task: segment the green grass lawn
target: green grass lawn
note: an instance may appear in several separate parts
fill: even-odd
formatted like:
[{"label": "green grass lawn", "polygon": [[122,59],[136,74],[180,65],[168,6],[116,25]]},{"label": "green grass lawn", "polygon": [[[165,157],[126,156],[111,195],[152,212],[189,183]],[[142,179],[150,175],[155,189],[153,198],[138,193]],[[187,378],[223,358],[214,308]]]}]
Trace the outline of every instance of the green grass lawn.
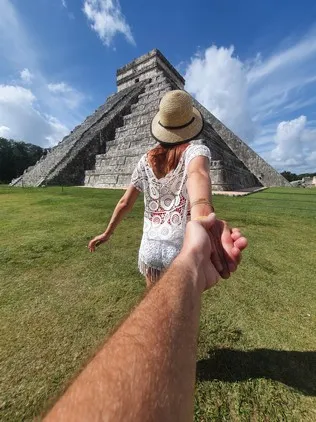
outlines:
[{"label": "green grass lawn", "polygon": [[[122,318],[138,301],[144,290],[145,284],[137,269],[137,255],[142,229],[142,201],[138,201],[132,213],[126,218],[108,244],[104,245],[94,254],[89,254],[86,246],[90,238],[102,231],[121,192],[78,188],[49,188],[27,189],[0,187],[0,343],[0,395],[0,419],[4,421],[28,421],[41,414],[64,388]],[[243,198],[215,196],[214,201],[217,214],[242,230],[250,240],[238,273],[204,294],[199,341],[195,411],[196,421],[316,421],[316,208],[316,189],[268,189]]]}]

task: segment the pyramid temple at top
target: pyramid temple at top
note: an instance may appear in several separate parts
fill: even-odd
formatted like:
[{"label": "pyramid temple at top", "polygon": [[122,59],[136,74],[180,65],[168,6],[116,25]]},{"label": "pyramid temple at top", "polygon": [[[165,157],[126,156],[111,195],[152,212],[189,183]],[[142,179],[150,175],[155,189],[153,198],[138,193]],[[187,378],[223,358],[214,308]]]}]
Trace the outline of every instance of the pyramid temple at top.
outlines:
[{"label": "pyramid temple at top", "polygon": [[[150,135],[150,123],[158,109],[160,100],[165,93],[174,89],[184,89],[185,80],[163,55],[159,50],[155,49],[117,70],[117,93],[113,94],[97,110],[38,161],[34,166],[27,169],[22,176],[11,182],[12,186],[75,185],[83,185],[89,187],[112,188],[123,188],[129,184],[132,172],[141,156],[157,143]],[[205,121],[203,132],[199,137],[204,140],[210,149],[212,158],[210,169],[213,189],[223,191],[265,186],[289,186],[288,181],[282,176],[204,107],[193,98],[194,105],[201,111]]]}]

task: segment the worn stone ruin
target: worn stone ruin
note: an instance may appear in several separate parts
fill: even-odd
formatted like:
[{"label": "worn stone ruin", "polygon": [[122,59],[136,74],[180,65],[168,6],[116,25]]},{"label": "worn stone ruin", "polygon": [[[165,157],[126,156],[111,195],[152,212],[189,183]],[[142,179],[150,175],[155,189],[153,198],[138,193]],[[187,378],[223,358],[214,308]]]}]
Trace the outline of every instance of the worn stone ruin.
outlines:
[{"label": "worn stone ruin", "polygon": [[313,188],[316,188],[316,176],[312,176],[314,177],[304,177],[300,180],[297,180],[290,182],[291,186],[294,187]]},{"label": "worn stone ruin", "polygon": [[[11,182],[13,186],[72,185],[83,185],[89,187],[112,188],[123,188],[128,185],[132,172],[141,156],[156,144],[150,133],[150,123],[158,108],[160,100],[165,93],[174,89],[184,89],[185,80],[160,52],[155,49],[117,70],[117,92],[109,97],[104,104],[100,107],[80,125],[78,126],[34,166],[26,170],[23,175]],[[195,105],[201,112],[205,120],[204,130],[201,136],[209,147],[212,155],[211,176],[214,190],[227,191],[268,186],[290,186],[290,183],[197,101],[193,99]]]}]

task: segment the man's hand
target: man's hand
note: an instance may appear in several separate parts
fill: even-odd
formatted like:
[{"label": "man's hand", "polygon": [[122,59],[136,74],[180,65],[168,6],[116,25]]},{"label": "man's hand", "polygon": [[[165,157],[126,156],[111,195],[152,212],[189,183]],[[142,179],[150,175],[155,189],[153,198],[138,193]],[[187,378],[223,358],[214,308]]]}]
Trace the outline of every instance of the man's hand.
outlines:
[{"label": "man's hand", "polygon": [[[202,286],[202,291],[211,287],[221,278],[228,278],[231,272],[235,271],[241,259],[241,251],[245,249],[247,245],[247,239],[241,235],[239,229],[235,228],[230,230],[226,223],[216,219],[214,212],[208,216],[199,218],[198,220],[189,222],[187,226],[184,244],[181,254],[187,259],[193,259],[196,267],[199,272],[199,282]],[[223,262],[228,262],[224,268]],[[230,269],[227,268],[230,264]]]},{"label": "man's hand", "polygon": [[106,232],[99,235],[97,236],[90,241],[88,245],[88,250],[89,248],[90,252],[95,252],[96,247],[97,247],[103,243],[104,243],[109,239],[111,235]]}]

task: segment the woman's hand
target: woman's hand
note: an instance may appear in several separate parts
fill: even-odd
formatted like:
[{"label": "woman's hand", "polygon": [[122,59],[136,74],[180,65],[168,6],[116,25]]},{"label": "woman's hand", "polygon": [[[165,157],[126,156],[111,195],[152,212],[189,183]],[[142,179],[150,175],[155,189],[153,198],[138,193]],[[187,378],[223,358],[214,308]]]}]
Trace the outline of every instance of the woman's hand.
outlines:
[{"label": "woman's hand", "polygon": [[96,247],[97,247],[103,243],[104,243],[110,239],[111,234],[110,234],[106,232],[104,233],[102,233],[102,234],[95,237],[90,241],[88,245],[88,250],[89,248],[90,252],[95,252]]},{"label": "woman's hand", "polygon": [[198,282],[202,291],[211,287],[221,278],[228,278],[231,272],[236,270],[241,260],[242,251],[247,247],[247,239],[241,235],[240,230],[235,228],[230,229],[225,222],[217,219],[213,212],[207,216],[199,217],[187,224],[186,232],[183,246],[181,254],[184,255],[186,260],[193,258],[194,265],[198,270],[199,275]]},{"label": "woman's hand", "polygon": [[[215,214],[212,214],[214,220],[208,229],[211,243],[211,260],[215,268],[222,278],[226,279],[230,277],[230,273],[235,272],[241,260],[241,253],[247,246],[247,239],[243,236],[238,228],[231,229],[225,221],[216,218]],[[208,218],[203,216],[195,218],[203,224],[204,220]]]},{"label": "woman's hand", "polygon": [[247,239],[241,235],[240,230],[236,228],[231,229],[225,221],[217,219],[210,229],[211,236],[211,240],[213,247],[213,251],[211,257],[211,259],[215,267],[220,274],[222,278],[229,278],[231,272],[235,272],[241,259],[241,251],[247,247]]}]

